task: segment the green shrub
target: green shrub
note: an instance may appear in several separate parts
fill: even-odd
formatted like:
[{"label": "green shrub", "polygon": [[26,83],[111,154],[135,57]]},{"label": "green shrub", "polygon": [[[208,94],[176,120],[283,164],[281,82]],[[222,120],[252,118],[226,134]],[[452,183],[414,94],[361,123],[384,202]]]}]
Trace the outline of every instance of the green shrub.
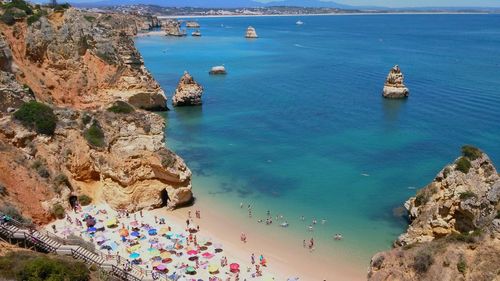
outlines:
[{"label": "green shrub", "polygon": [[10,26],[14,25],[16,21],[13,15],[10,11],[6,11],[0,18],[1,21]]},{"label": "green shrub", "polygon": [[89,124],[92,120],[92,116],[86,113],[84,113],[81,118],[83,124],[85,125]]},{"label": "green shrub", "polygon": [[414,258],[414,262],[412,266],[417,273],[423,273],[427,272],[430,267],[433,263],[434,261],[432,255],[428,252],[424,250],[418,252]]},{"label": "green shrub", "polygon": [[456,166],[456,170],[463,172],[465,174],[467,174],[469,171],[471,167],[471,165],[470,161],[466,158],[465,157],[461,157],[455,162]]},{"label": "green shrub", "polygon": [[462,150],[462,154],[465,158],[466,157],[472,161],[482,156],[482,152],[478,148],[468,145],[464,145],[461,150]]},{"label": "green shrub", "polygon": [[46,162],[42,159],[39,158],[35,160],[31,166],[34,170],[36,170],[40,177],[44,178],[48,178],[50,177],[50,173],[46,166]]},{"label": "green shrub", "polygon": [[470,191],[468,191],[460,193],[459,198],[462,200],[466,200],[472,198],[477,198],[477,196],[474,192]]},{"label": "green shrub", "polygon": [[0,206],[0,211],[1,213],[9,216],[15,220],[25,224],[31,224],[31,220],[23,216],[16,207],[8,203],[3,204],[5,205]]},{"label": "green shrub", "polygon": [[467,264],[463,256],[464,255],[461,255],[459,260],[457,264],[457,268],[460,273],[465,274],[465,273],[467,269]]},{"label": "green shrub", "polygon": [[455,242],[459,242],[471,244],[478,242],[483,234],[483,233],[484,232],[479,229],[477,229],[469,233],[454,233],[445,238],[449,240],[447,241]]},{"label": "green shrub", "polygon": [[69,186],[69,180],[67,176],[61,173],[54,178],[54,184],[58,186],[65,185]]},{"label": "green shrub", "polygon": [[53,135],[56,127],[57,122],[57,118],[54,113],[52,109],[48,106],[44,104],[35,101],[31,101],[23,104],[14,114],[14,117],[18,120],[25,126],[30,128],[34,128],[38,133],[48,135]]},{"label": "green shrub", "polygon": [[83,206],[86,206],[92,203],[92,198],[86,195],[80,195],[78,198],[79,203]]},{"label": "green shrub", "polygon": [[52,211],[52,215],[59,219],[61,219],[65,217],[65,210],[63,206],[62,206],[58,203],[56,203],[52,208],[51,213]]},{"label": "green shrub", "polygon": [[498,219],[500,219],[500,210],[497,210],[497,214],[495,218]]},{"label": "green shrub", "polygon": [[26,1],[20,0],[13,0],[9,3],[5,3],[4,8],[7,10],[12,8],[16,8],[24,11],[27,15],[31,15],[33,12],[32,8],[30,6]]},{"label": "green shrub", "polygon": [[68,3],[64,3],[66,4],[61,4],[57,5],[54,7],[54,11],[63,11],[71,7],[72,6]]},{"label": "green shrub", "polygon": [[29,26],[36,22],[41,18],[42,14],[40,13],[36,13],[32,15],[30,15],[27,19],[27,23]]},{"label": "green shrub", "polygon": [[0,258],[0,276],[9,280],[22,280],[39,281],[43,280],[58,281],[66,281],[70,280],[79,281],[86,281],[90,280],[90,273],[84,263],[72,259],[43,254],[27,251],[22,251],[20,252],[12,252]]},{"label": "green shrub", "polygon": [[1,184],[0,185],[0,196],[4,196],[8,195],[8,192],[5,186]]},{"label": "green shrub", "polygon": [[99,123],[93,123],[88,129],[84,131],[84,136],[88,143],[93,146],[96,147],[104,147],[105,145],[104,133],[98,124]]},{"label": "green shrub", "polygon": [[116,113],[120,113],[127,114],[135,111],[134,107],[127,103],[123,101],[116,101],[112,106],[107,109],[108,111]]},{"label": "green shrub", "polygon": [[93,22],[97,19],[95,17],[87,15],[84,16],[84,17],[87,21],[92,22]]}]

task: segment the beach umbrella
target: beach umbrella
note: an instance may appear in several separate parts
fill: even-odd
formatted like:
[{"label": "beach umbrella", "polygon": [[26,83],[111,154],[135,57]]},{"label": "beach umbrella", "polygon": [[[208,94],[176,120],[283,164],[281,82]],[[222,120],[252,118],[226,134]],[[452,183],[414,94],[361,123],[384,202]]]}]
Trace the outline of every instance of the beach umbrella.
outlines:
[{"label": "beach umbrella", "polygon": [[217,248],[213,251],[215,251],[215,253],[219,253],[223,251],[223,249],[221,248]]},{"label": "beach umbrella", "polygon": [[160,256],[160,251],[157,249],[153,248],[149,248],[148,251],[148,253],[151,257]]},{"label": "beach umbrella", "polygon": [[118,225],[118,221],[116,217],[114,218],[113,218],[109,220],[106,222],[106,226],[110,228],[113,227],[117,226]]},{"label": "beach umbrella", "polygon": [[138,222],[136,221],[132,221],[130,224],[130,226],[136,227],[139,226]]},{"label": "beach umbrella", "polygon": [[153,261],[155,262],[151,262],[153,263],[151,264],[153,268],[154,268],[160,265],[162,263],[158,261]]},{"label": "beach umbrella", "polygon": [[96,232],[97,229],[94,227],[89,227],[87,230],[87,232],[93,233],[91,232]]},{"label": "beach umbrella", "polygon": [[169,232],[168,228],[164,227],[162,227],[158,232],[159,235],[163,235]]},{"label": "beach umbrella", "polygon": [[123,228],[119,230],[119,235],[123,237],[127,237],[129,235],[129,231],[125,228]]},{"label": "beach umbrella", "polygon": [[134,252],[140,249],[141,247],[141,245],[140,244],[136,244],[138,245],[131,246],[127,248],[127,251],[130,252]]},{"label": "beach umbrella", "polygon": [[216,264],[210,264],[208,268],[209,273],[214,274],[218,273],[219,270],[219,266]]},{"label": "beach umbrella", "polygon": [[187,251],[187,254],[190,255],[194,255],[198,254],[198,251],[194,250],[191,250]]},{"label": "beach umbrella", "polygon": [[170,231],[164,234],[168,237],[166,238],[172,239],[172,237],[176,234]]},{"label": "beach umbrella", "polygon": [[161,253],[160,256],[162,259],[166,259],[171,257],[171,254],[169,252],[165,251]]},{"label": "beach umbrella", "polygon": [[138,259],[140,256],[140,254],[135,252],[132,252],[129,256],[130,259]]},{"label": "beach umbrella", "polygon": [[162,263],[167,264],[172,262],[173,260],[170,258],[166,258],[162,260]]},{"label": "beach umbrella", "polygon": [[190,261],[194,261],[199,259],[198,256],[192,256],[187,259]]},{"label": "beach umbrella", "polygon": [[140,233],[136,231],[135,231],[130,234],[130,235],[135,237],[139,237],[140,235]]},{"label": "beach umbrella", "polygon": [[240,265],[237,263],[231,263],[229,267],[231,272],[233,272],[234,273],[239,271],[239,269]]},{"label": "beach umbrella", "polygon": [[165,271],[166,269],[166,265],[162,264],[161,264],[157,266],[156,265],[156,269],[160,271]]},{"label": "beach umbrella", "polygon": [[196,274],[196,271],[194,267],[190,266],[186,268],[186,273],[192,275]]},{"label": "beach umbrella", "polygon": [[210,253],[206,252],[202,254],[203,257],[209,259],[213,257],[214,257],[214,255]]},{"label": "beach umbrella", "polygon": [[118,247],[117,243],[113,241],[109,240],[107,241],[102,245],[104,245],[110,247],[112,251],[116,251],[116,250]]},{"label": "beach umbrella", "polygon": [[157,235],[157,230],[155,229],[150,229],[149,231],[148,229],[148,234],[152,236]]}]

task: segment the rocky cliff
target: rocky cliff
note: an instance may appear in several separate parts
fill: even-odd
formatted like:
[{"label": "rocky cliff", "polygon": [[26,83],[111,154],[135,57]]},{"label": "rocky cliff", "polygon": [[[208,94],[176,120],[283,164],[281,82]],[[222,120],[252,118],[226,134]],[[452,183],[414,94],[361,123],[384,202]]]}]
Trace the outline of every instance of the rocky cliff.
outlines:
[{"label": "rocky cliff", "polygon": [[368,280],[495,280],[499,279],[500,248],[500,177],[488,156],[476,148],[465,145],[462,149],[462,156],[439,172],[433,182],[419,191],[416,196],[409,199],[405,204],[411,223],[406,233],[402,234],[395,242],[395,249],[375,255],[372,259]]},{"label": "rocky cliff", "polygon": [[186,36],[186,32],[185,31],[181,31],[181,24],[178,20],[172,19],[168,20],[163,23],[163,28],[166,34],[166,36],[176,36],[174,37]]},{"label": "rocky cliff", "polygon": [[173,106],[184,106],[197,105],[201,105],[202,101],[201,99],[203,91],[203,87],[197,83],[191,75],[186,71],[181,78],[179,82],[175,92],[172,98]]},{"label": "rocky cliff", "polygon": [[258,38],[258,36],[254,27],[250,26],[249,26],[246,31],[245,37],[248,38]]},{"label": "rocky cliff", "polygon": [[92,13],[70,9],[63,11],[51,12],[28,25],[24,20],[10,26],[0,22],[0,30],[11,51],[13,62],[17,69],[15,74],[18,81],[31,87],[38,100],[57,105],[83,109],[93,109],[118,99],[124,100],[139,108],[150,109],[166,109],[166,99],[162,90],[144,66],[142,58],[134,45],[132,37],[143,23],[144,19],[129,15]]},{"label": "rocky cliff", "polygon": [[11,206],[17,207],[22,214],[38,223],[45,223],[52,218],[55,206],[70,207],[70,201],[82,195],[88,195],[97,202],[106,202],[115,208],[133,210],[163,206],[174,208],[192,201],[191,172],[182,159],[165,147],[164,119],[141,108],[164,109],[166,100],[159,85],[144,67],[141,57],[134,46],[132,37],[137,31],[137,26],[144,23],[144,19],[133,16],[110,14],[93,14],[72,9],[56,12],[49,9],[29,25],[25,17],[10,24],[0,23],[2,35],[0,39],[0,207]]},{"label": "rocky cliff", "polygon": [[408,89],[404,83],[404,77],[398,65],[395,65],[390,71],[387,77],[383,90],[383,97],[388,98],[404,98],[408,97],[409,93]]}]

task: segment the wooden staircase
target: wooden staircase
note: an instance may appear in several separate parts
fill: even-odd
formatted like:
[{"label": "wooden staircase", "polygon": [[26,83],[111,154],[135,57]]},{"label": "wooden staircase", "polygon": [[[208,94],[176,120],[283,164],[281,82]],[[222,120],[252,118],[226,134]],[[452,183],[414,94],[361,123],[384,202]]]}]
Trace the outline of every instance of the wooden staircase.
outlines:
[{"label": "wooden staircase", "polygon": [[[120,257],[114,258],[111,261],[104,258],[104,256],[98,252],[92,251],[74,243],[74,241],[67,240],[46,232],[38,231],[13,219],[9,219],[8,222],[0,223],[0,239],[11,244],[44,253],[52,253],[60,255],[70,255],[74,258],[82,261],[88,265],[95,265],[109,272],[114,276],[125,281],[133,281],[152,280],[152,278],[144,278],[144,271],[139,268],[126,268],[120,261]],[[1,212],[0,217],[4,216]],[[146,276],[148,275],[146,271]]]}]

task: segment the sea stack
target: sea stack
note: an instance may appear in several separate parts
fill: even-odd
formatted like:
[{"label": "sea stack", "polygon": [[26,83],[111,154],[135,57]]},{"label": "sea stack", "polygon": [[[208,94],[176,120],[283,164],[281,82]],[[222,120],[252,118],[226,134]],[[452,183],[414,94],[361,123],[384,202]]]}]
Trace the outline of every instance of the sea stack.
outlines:
[{"label": "sea stack", "polygon": [[203,91],[203,87],[197,83],[189,73],[186,70],[181,78],[178,85],[173,97],[172,100],[174,106],[186,106],[201,105],[202,101],[201,99]]},{"label": "sea stack", "polygon": [[409,89],[404,85],[404,77],[398,65],[395,65],[391,70],[388,75],[383,89],[383,97],[386,98],[399,99],[408,97],[409,93]]},{"label": "sea stack", "polygon": [[256,32],[255,28],[254,28],[251,26],[250,25],[247,29],[245,37],[248,38],[258,38],[258,36]]},{"label": "sea stack", "polygon": [[177,20],[169,20],[164,23],[164,31],[165,29],[166,36],[173,36],[177,37],[186,36],[186,32],[185,31],[181,31],[180,26],[181,28],[181,23]]},{"label": "sea stack", "polygon": [[214,68],[213,66],[209,72],[210,75],[223,75],[227,74],[226,70],[224,66],[214,66]]},{"label": "sea stack", "polygon": [[186,28],[200,28],[200,24],[198,22],[194,21],[187,21],[186,24]]}]

